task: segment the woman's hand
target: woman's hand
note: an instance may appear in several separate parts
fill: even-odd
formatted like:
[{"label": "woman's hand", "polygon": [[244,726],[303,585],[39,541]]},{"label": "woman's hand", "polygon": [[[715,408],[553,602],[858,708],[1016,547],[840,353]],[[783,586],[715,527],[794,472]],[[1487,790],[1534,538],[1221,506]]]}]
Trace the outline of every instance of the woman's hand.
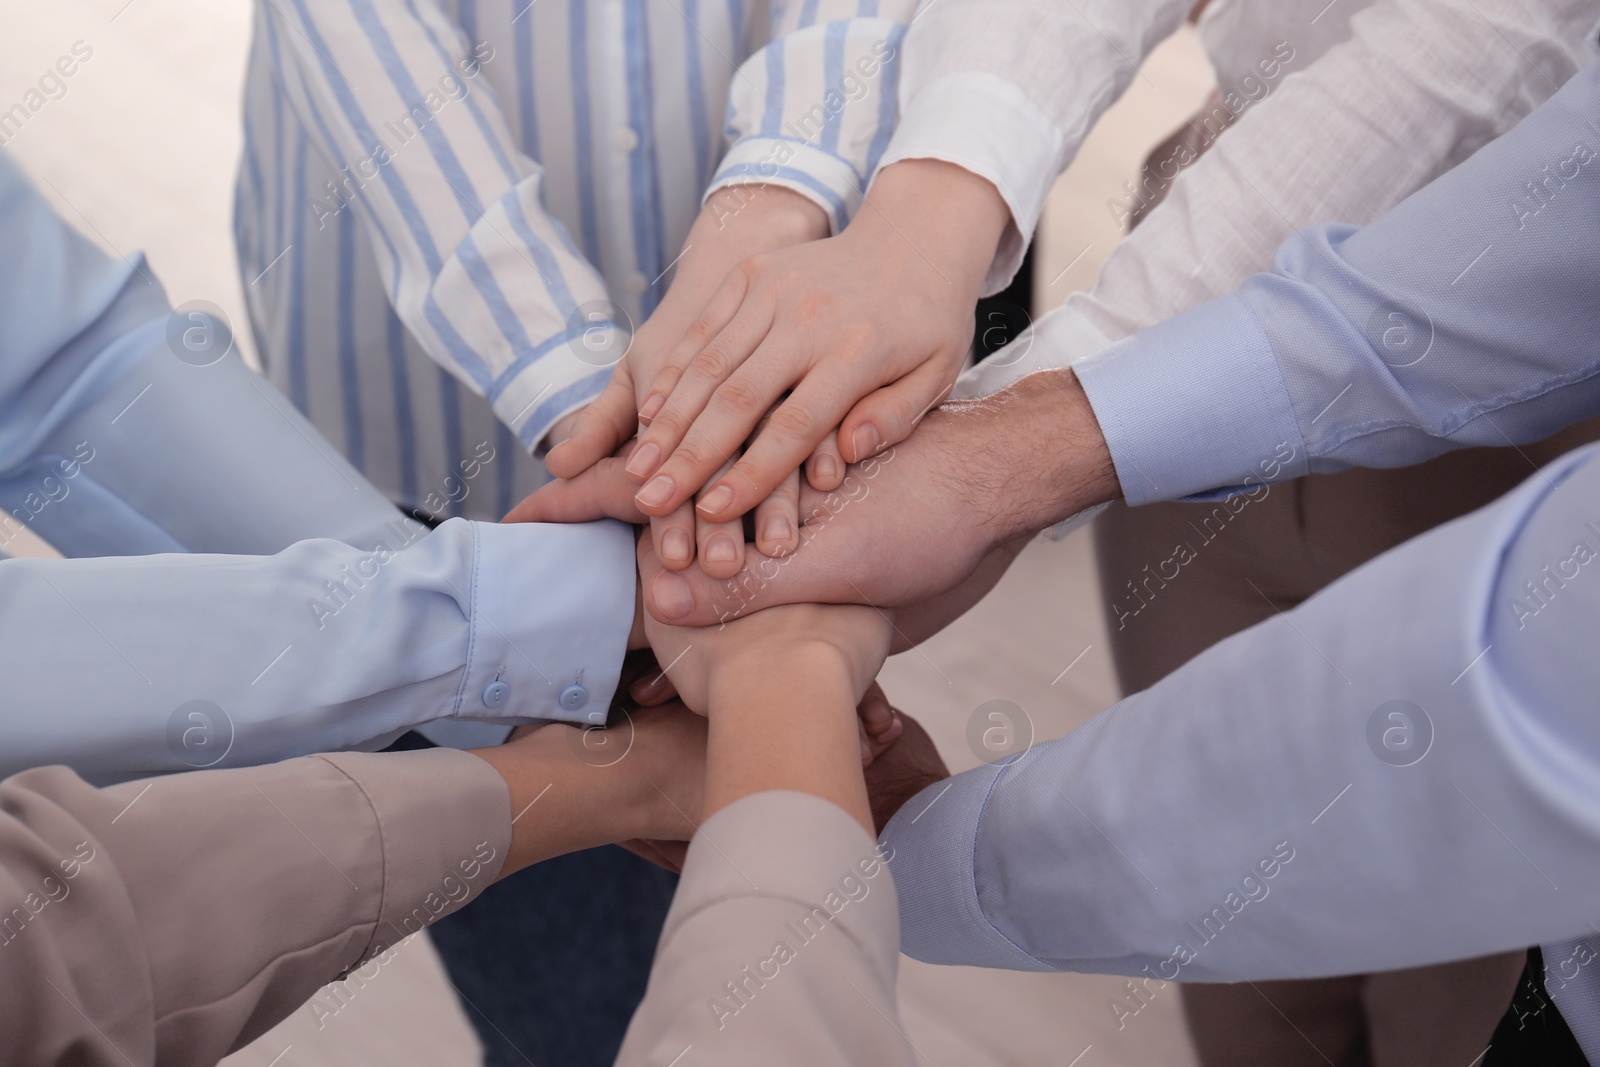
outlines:
[{"label": "woman's hand", "polygon": [[810,482],[820,490],[837,488],[847,462],[858,462],[906,438],[923,415],[948,394],[967,354],[974,328],[973,309],[1010,214],[994,185],[955,165],[915,159],[885,168],[850,226],[841,235],[745,260],[725,280],[647,386],[639,421],[647,423],[625,469],[644,485],[637,497],[641,510],[653,516],[672,515],[702,489],[696,511],[708,522],[729,523],[758,505],[811,457]]}]

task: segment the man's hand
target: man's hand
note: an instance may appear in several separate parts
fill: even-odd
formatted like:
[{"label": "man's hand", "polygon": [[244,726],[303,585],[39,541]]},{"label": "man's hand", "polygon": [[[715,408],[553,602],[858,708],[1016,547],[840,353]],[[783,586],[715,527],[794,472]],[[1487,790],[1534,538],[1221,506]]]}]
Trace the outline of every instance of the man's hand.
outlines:
[{"label": "man's hand", "polygon": [[[733,625],[701,628],[672,626],[647,616],[646,631],[659,663],[685,704],[701,713],[709,713],[716,692],[744,692],[753,680],[772,675],[775,661],[826,663],[830,671],[841,675],[852,692],[851,703],[861,702],[888,653],[892,617],[886,612],[862,606],[801,603],[742,619]],[[648,538],[640,538],[638,549],[640,573],[647,583],[652,574],[664,574]]]},{"label": "man's hand", "polygon": [[[814,602],[872,604],[882,607],[917,606],[941,626],[995,582],[1023,539],[1085,508],[1115,497],[1119,491],[1109,453],[1085,397],[1070,369],[1034,373],[990,398],[950,403],[930,414],[911,438],[887,453],[852,468],[840,489],[825,495],[803,487],[801,547],[788,558],[749,563],[731,580],[717,581],[695,570],[645,575],[646,608],[656,619],[681,625],[710,625],[779,604]],[[637,522],[642,519],[625,473],[614,464],[598,467],[577,480],[548,484],[519,505],[508,518],[536,521],[582,521],[606,516]],[[901,643],[908,640],[907,622],[926,635],[914,612],[902,622]]]},{"label": "man's hand", "polygon": [[928,734],[915,719],[896,711],[897,720],[903,724],[903,731],[898,741],[870,765],[865,773],[868,795],[876,831],[881,834],[886,825],[906,802],[930,785],[950,777],[950,773]]},{"label": "man's hand", "polygon": [[[846,461],[859,462],[906,438],[923,415],[949,393],[967,353],[974,329],[973,308],[1010,214],[994,185],[959,167],[929,159],[890,165],[875,181],[861,210],[842,235],[746,260],[723,283],[659,370],[639,411],[645,429],[626,469],[644,484],[639,494],[640,508],[651,515],[670,515],[714,477],[717,482],[701,495],[696,510],[709,521],[728,523],[758,505],[810,456],[813,488],[836,489]],[[770,409],[771,417],[738,459],[734,456]]]}]

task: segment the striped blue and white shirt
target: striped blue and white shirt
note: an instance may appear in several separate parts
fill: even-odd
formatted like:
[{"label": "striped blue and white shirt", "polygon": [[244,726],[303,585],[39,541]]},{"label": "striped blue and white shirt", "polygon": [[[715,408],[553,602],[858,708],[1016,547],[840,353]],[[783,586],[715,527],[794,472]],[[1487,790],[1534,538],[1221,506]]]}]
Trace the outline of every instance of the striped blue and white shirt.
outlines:
[{"label": "striped blue and white shirt", "polygon": [[236,238],[255,339],[270,377],[361,470],[401,506],[440,516],[497,517],[546,477],[530,451],[556,420],[598,395],[625,346],[607,341],[654,310],[708,186],[767,181],[795,190],[827,209],[837,230],[847,223],[888,143],[895,118],[899,44],[915,0],[819,0],[774,5],[753,0],[275,0],[258,6],[246,91],[245,146],[236,199]]}]

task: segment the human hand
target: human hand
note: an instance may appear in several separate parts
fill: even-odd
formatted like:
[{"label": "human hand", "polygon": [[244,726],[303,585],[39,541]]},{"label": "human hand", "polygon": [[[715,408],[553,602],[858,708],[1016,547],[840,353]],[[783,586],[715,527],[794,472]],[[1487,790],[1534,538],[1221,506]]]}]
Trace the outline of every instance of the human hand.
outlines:
[{"label": "human hand", "polygon": [[[968,351],[974,329],[973,310],[1009,213],[995,186],[960,167],[929,159],[890,165],[875,181],[862,208],[843,234],[746,260],[730,273],[659,370],[639,411],[644,428],[626,469],[640,482],[639,507],[652,516],[673,513],[703,486],[696,512],[709,522],[728,523],[755,507],[809,458],[812,487],[833,490],[844,474],[844,461],[859,462],[904,439],[924,414],[948,394]],[[755,434],[739,459],[734,453]]]},{"label": "human hand", "polygon": [[[707,728],[705,720],[675,701],[661,707],[628,712],[626,726],[585,730],[559,723],[519,729],[506,744],[472,752],[492,766],[505,781],[511,796],[512,842],[501,877],[534,862],[582,849],[634,839],[686,840],[694,833],[703,809]],[[613,734],[627,746],[615,757],[591,741],[592,736]]]},{"label": "human hand", "polygon": [[[776,185],[727,187],[711,193],[690,231],[669,288],[660,305],[635,334],[605,391],[578,413],[568,433],[552,436],[546,466],[559,477],[572,478],[623,448],[638,430],[643,390],[654,381],[691,323],[734,267],[745,258],[828,236],[828,214],[803,196]],[[686,567],[695,559],[697,541],[702,555],[719,527],[707,522],[697,523],[688,502],[683,507],[650,518],[659,551],[669,567]],[[714,553],[713,570],[735,573],[743,559],[743,536],[737,532],[717,543],[728,554]],[[779,494],[758,518],[769,518],[768,512],[789,515],[791,528],[799,526],[792,494]],[[762,551],[780,555],[785,545],[760,537],[756,543]]]},{"label": "human hand", "polygon": [[[857,707],[863,769],[869,768],[895,746],[904,733],[906,720],[892,707],[880,686],[874,681]],[[681,873],[688,846],[684,841],[636,839],[617,843],[622,847],[648,861],[675,873]],[[907,775],[902,771],[891,770],[878,776],[880,792],[887,796],[896,788],[906,788]],[[655,671],[653,675],[670,688],[663,672]],[[869,796],[871,800],[873,775],[867,775]],[[637,700],[638,686],[648,680],[642,678],[633,691]]]},{"label": "human hand", "polygon": [[[773,661],[814,661],[841,674],[855,704],[861,702],[886,656],[892,620],[887,613],[869,607],[804,603],[758,614],[728,625],[709,627],[681,627],[664,624],[647,615],[646,632],[663,671],[684,702],[694,710],[709,714],[714,691],[722,684],[769,673]],[[663,573],[648,537],[640,539],[638,549],[641,574]],[[888,729],[875,707],[872,721],[880,734]]]},{"label": "human hand", "polygon": [[868,796],[876,832],[881,834],[882,830],[904,804],[930,785],[950,777],[950,773],[932,740],[919,722],[909,716],[897,711],[897,720],[903,724],[899,740],[868,768],[865,775]]},{"label": "human hand", "polygon": [[[949,403],[929,415],[916,434],[891,451],[852,468],[840,490],[823,495],[802,486],[801,548],[786,559],[748,564],[730,581],[715,581],[695,570],[644,577],[647,609],[657,619],[682,625],[708,625],[782,603],[872,603],[908,609],[897,648],[919,640],[963,611],[996,581],[1009,560],[1032,534],[1118,493],[1114,467],[1090,406],[1070,369],[1036,372],[987,399]],[[519,505],[512,517],[534,521],[581,521],[606,516],[637,522],[644,516],[629,493],[630,483],[618,464],[596,467],[577,480],[548,484]]]}]

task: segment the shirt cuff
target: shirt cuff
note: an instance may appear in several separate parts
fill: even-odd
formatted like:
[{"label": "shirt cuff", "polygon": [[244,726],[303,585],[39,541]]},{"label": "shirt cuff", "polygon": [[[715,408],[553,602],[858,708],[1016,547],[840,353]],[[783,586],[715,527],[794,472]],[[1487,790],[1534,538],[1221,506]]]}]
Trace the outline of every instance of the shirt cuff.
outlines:
[{"label": "shirt cuff", "polygon": [[901,948],[909,956],[930,963],[972,965],[1024,971],[1053,970],[1010,941],[989,922],[980,903],[975,870],[977,836],[988,797],[999,781],[1002,770],[985,765],[930,786],[906,803],[884,829],[880,844],[895,873],[901,914]]},{"label": "shirt cuff", "polygon": [[905,108],[878,170],[905,159],[934,158],[957,165],[995,184],[1013,216],[984,282],[983,295],[993,295],[1008,286],[1021,264],[1050,190],[1066,162],[1063,158],[1064,135],[1018,86],[993,74],[969,71],[938,77],[917,91]]},{"label": "shirt cuff", "polygon": [[1133,505],[1173,499],[1231,496],[1264,484],[1300,476],[1308,470],[1307,449],[1272,345],[1255,316],[1236,295],[1209,302],[1123,340],[1073,365],[1108,444],[1125,499]]},{"label": "shirt cuff", "polygon": [[702,202],[718,189],[735,185],[776,185],[798,193],[819,206],[827,213],[833,234],[842,231],[859,208],[864,195],[863,179],[848,161],[803,141],[785,138],[752,136],[741,139],[729,149],[717,173],[709,185]]},{"label": "shirt cuff", "polygon": [[541,445],[554,424],[566,415],[588,405],[610,382],[614,365],[627,350],[630,335],[624,328],[607,323],[587,328],[582,334],[560,339],[575,352],[593,353],[592,359],[581,355],[552,376],[551,368],[547,366],[554,355],[517,369],[501,385],[491,390],[490,399],[497,417],[516,434],[519,440],[530,453],[542,454]]},{"label": "shirt cuff", "polygon": [[374,815],[372,828],[382,851],[383,893],[372,942],[363,960],[459,908],[497,878],[511,843],[510,794],[504,781],[487,762],[463,752],[436,750],[377,754],[344,753],[315,756],[333,765],[361,790]]},{"label": "shirt cuff", "polygon": [[474,524],[476,536],[471,592],[471,629],[466,663],[453,717],[498,722],[550,720],[584,724],[603,724],[617,686],[634,616],[636,577],[634,538],[630,526],[610,520],[583,524]]},{"label": "shirt cuff", "polygon": [[952,393],[952,399],[970,399],[989,395],[1036,371],[1066,367],[1110,345],[1113,341],[1070,303],[1048,313],[1036,320],[1012,342],[970,368],[960,376]]}]

